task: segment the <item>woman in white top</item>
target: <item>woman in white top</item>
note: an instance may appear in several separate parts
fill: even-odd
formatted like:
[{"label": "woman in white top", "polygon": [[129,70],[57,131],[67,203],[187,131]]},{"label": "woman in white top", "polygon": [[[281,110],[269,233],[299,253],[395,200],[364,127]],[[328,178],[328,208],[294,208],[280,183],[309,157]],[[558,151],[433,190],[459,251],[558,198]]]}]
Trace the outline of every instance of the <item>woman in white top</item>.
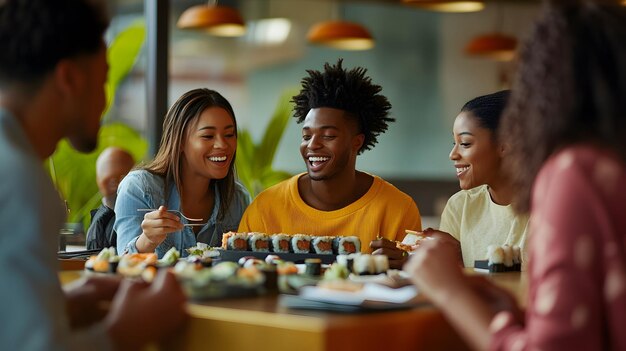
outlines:
[{"label": "woman in white top", "polygon": [[507,152],[507,140],[497,140],[497,131],[500,119],[510,93],[507,89],[491,94],[475,98],[465,104],[456,118],[453,127],[454,145],[449,157],[454,163],[461,190],[450,198],[441,216],[440,234],[448,233],[460,243],[463,262],[466,267],[473,267],[475,260],[486,259],[488,245],[505,245],[524,247],[528,221],[528,216],[515,214],[510,204],[515,191],[501,164]]},{"label": "woman in white top", "polygon": [[[424,230],[424,234],[455,246],[459,253],[459,258],[465,266],[473,267],[475,260],[486,259],[488,245],[502,245],[519,246],[523,251],[527,229],[528,217],[515,214],[510,206],[514,190],[501,165],[507,151],[506,141],[498,141],[497,130],[501,116],[511,91],[505,90],[472,99],[464,105],[454,122],[453,131],[454,144],[449,156],[455,167],[461,190],[450,198],[442,214],[440,230],[430,229]],[[392,257],[398,256],[396,244],[382,239],[371,243],[377,254],[386,254]]]}]

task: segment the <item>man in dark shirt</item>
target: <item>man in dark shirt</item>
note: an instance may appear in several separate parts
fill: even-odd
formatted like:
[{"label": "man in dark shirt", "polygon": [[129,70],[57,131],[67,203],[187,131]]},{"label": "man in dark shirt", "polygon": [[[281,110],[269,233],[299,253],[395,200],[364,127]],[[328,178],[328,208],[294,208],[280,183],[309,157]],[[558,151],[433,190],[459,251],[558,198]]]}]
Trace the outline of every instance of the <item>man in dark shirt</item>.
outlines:
[{"label": "man in dark shirt", "polygon": [[91,224],[87,232],[86,245],[88,249],[100,249],[113,246],[116,247],[116,234],[113,228],[115,217],[114,209],[118,186],[121,181],[132,168],[135,163],[132,156],[126,151],[120,148],[114,147],[109,147],[102,152],[99,156],[96,163],[96,178],[99,190],[103,197],[102,202],[99,208],[91,211]]}]

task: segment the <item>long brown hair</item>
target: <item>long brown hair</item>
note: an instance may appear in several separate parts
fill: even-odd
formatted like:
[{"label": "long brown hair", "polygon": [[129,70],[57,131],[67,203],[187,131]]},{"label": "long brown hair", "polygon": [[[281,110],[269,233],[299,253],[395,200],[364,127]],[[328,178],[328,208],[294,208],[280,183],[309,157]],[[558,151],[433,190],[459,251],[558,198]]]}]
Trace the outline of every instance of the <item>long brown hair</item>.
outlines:
[{"label": "long brown hair", "polygon": [[[204,88],[192,90],[182,95],[170,108],[166,115],[163,125],[163,133],[157,154],[153,160],[141,168],[165,178],[165,185],[166,195],[172,181],[181,195],[183,185],[181,181],[182,163],[182,148],[185,141],[187,127],[200,116],[202,112],[208,108],[215,107],[222,108],[228,112],[232,118],[236,134],[237,126],[235,115],[231,105],[222,95],[213,90]],[[235,187],[235,152],[226,177],[222,179],[211,180],[211,186],[215,182],[220,194],[220,207],[218,213],[218,219],[223,218],[232,200]]]},{"label": "long brown hair", "polygon": [[530,211],[531,188],[535,178],[544,162],[557,150],[573,143],[589,141],[612,149],[626,161],[626,8],[609,1],[598,3],[569,0],[565,1],[555,1],[544,8],[543,16],[536,23],[533,31],[521,51],[520,67],[509,104],[504,114],[500,131],[501,140],[510,140],[510,156],[505,159],[505,168],[511,172],[511,180],[518,191],[513,202],[514,208],[521,213]]}]

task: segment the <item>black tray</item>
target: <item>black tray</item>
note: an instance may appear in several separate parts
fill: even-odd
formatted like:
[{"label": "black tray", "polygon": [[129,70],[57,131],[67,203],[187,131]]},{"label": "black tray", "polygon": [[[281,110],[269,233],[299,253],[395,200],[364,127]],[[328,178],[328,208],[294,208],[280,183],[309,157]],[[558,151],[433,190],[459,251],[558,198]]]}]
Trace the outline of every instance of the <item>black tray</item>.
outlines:
[{"label": "black tray", "polygon": [[278,255],[282,260],[297,263],[304,263],[304,260],[310,258],[319,258],[323,264],[332,264],[336,259],[336,255],[330,254],[325,255],[308,253],[307,254],[293,253],[283,253],[265,252],[243,251],[217,249],[220,253],[220,258],[224,261],[238,262],[239,259],[246,256],[252,256],[261,259],[265,259],[267,255]]}]

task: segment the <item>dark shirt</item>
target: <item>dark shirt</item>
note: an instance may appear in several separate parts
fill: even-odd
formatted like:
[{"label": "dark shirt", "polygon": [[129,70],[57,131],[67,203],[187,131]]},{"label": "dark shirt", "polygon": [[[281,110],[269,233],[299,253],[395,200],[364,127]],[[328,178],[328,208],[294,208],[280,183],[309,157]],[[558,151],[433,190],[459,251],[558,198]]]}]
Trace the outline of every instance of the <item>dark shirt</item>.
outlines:
[{"label": "dark shirt", "polygon": [[95,249],[101,249],[116,246],[117,235],[113,228],[113,225],[115,221],[115,214],[114,210],[102,204],[101,204],[99,208],[91,211],[91,216],[92,220],[87,232],[86,241],[86,247],[88,250]]}]

